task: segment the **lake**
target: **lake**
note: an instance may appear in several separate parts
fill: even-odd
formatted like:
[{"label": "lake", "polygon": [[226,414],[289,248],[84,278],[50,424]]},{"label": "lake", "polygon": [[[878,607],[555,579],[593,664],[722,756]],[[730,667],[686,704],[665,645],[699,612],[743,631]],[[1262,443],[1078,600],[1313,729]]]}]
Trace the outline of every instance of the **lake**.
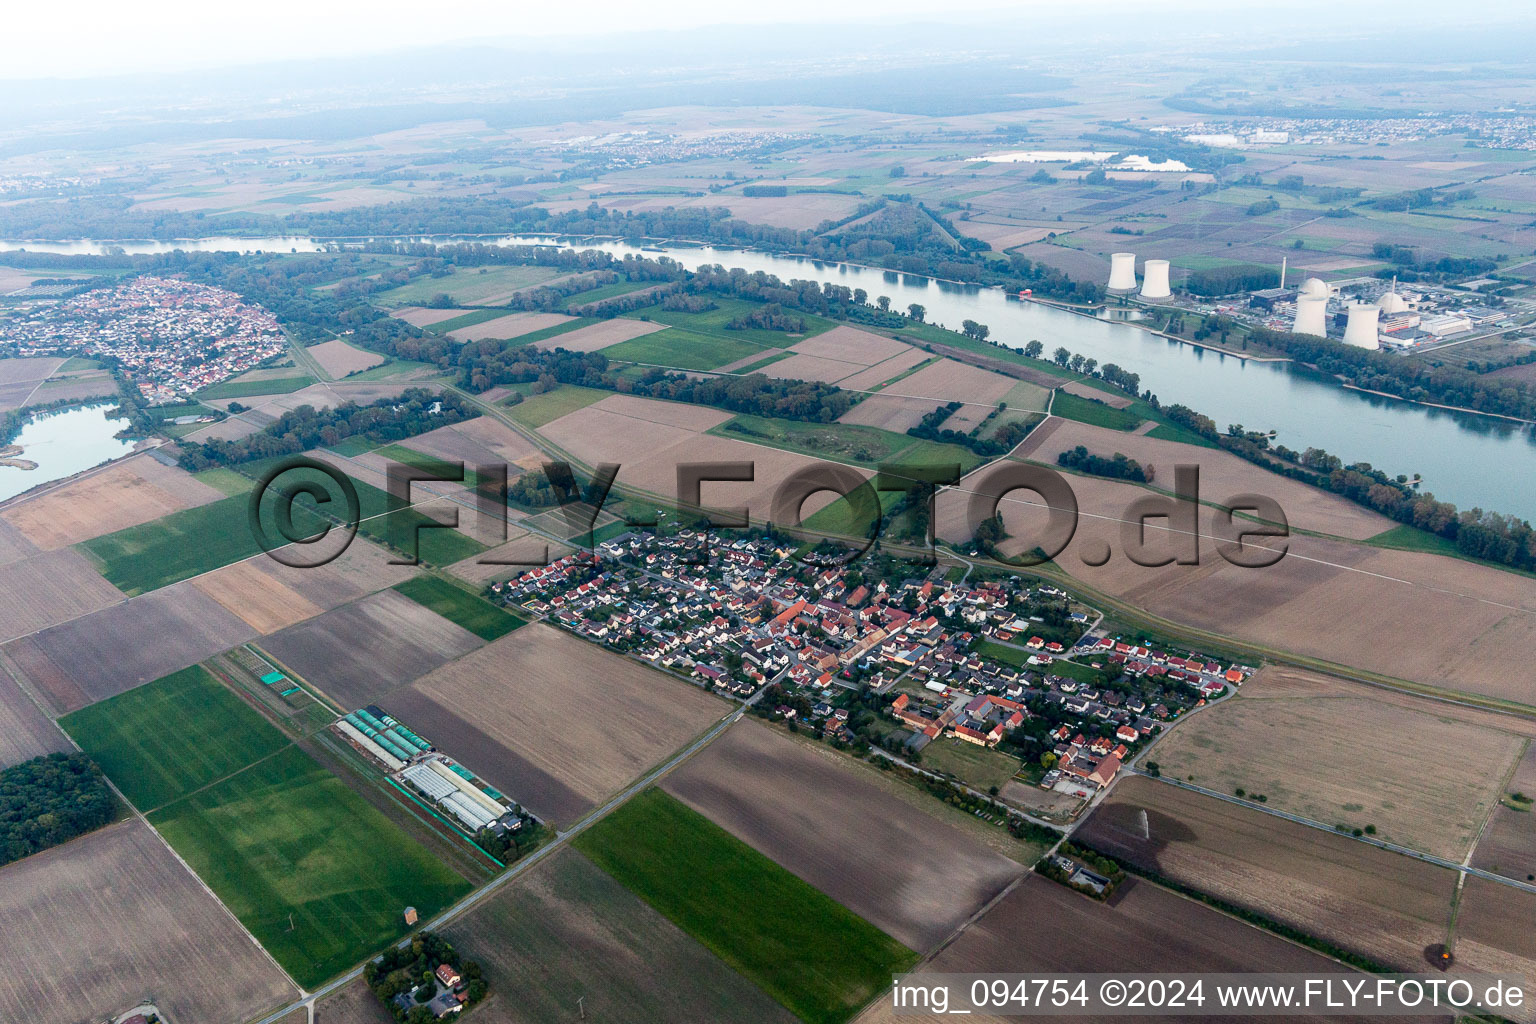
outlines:
[{"label": "lake", "polygon": [[[669,256],[690,269],[709,263],[866,290],[871,298],[885,294],[900,311],[915,302],[926,307],[928,321],[956,328],[967,318],[989,325],[992,339],[1019,350],[1030,340],[1040,340],[1048,353],[1058,346],[1139,373],[1143,384],[1165,404],[1182,403],[1212,417],[1222,427],[1238,422],[1251,430],[1274,430],[1278,442],[1298,451],[1314,445],[1351,462],[1364,460],[1390,473],[1422,474],[1427,489],[1463,508],[1476,506],[1536,518],[1536,441],[1529,431],[1507,421],[1422,406],[1347,389],[1307,368],[1248,360],[1156,336],[1131,324],[1079,315],[1051,306],[1017,300],[1003,292],[878,269],[753,251],[689,245],[644,245],[620,241],[507,235],[466,239],[443,236],[419,239],[443,243],[470,240],[493,244],[565,244],[623,255]],[[289,237],[211,238],[172,243],[118,242],[128,252],[161,252],[176,248],[199,251],[312,251],[323,247],[319,240]],[[102,252],[103,242],[86,240],[54,243],[0,243],[0,249],[80,253]]]},{"label": "lake", "polygon": [[128,420],[121,418],[109,418],[107,412],[115,406],[109,403],[41,414],[23,428],[14,443],[24,448],[19,458],[37,463],[37,469],[28,470],[0,465],[0,500],[8,499],[39,485],[64,478],[131,452],[135,443],[118,439],[114,435],[128,426]]}]

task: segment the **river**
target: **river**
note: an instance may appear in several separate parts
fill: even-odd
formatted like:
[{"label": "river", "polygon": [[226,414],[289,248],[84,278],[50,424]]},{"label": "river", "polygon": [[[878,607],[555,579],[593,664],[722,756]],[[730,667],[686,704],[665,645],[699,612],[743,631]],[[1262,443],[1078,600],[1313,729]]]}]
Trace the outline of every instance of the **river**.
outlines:
[{"label": "river", "polygon": [[[1058,346],[1135,371],[1164,404],[1182,403],[1211,416],[1221,427],[1237,422],[1252,430],[1275,430],[1278,442],[1297,450],[1316,445],[1350,461],[1366,461],[1392,474],[1422,474],[1427,490],[1464,508],[1477,506],[1529,517],[1536,516],[1536,439],[1516,425],[1486,417],[1435,409],[1349,390],[1313,372],[1290,364],[1251,361],[1159,337],[1133,325],[1099,320],[1045,305],[1012,299],[999,289],[983,289],[882,270],[751,251],[687,245],[641,246],[616,240],[561,240],[566,243],[613,253],[671,257],[691,269],[710,263],[867,290],[870,297],[889,295],[896,310],[917,302],[927,308],[927,320],[955,328],[966,318],[989,325],[992,339],[1018,349],[1038,338],[1049,352]],[[313,251],[324,246],[312,238],[210,238],[173,242],[114,242],[132,254],[175,250],[266,252]],[[0,249],[83,254],[103,252],[103,242],[78,241],[61,243],[0,242]],[[509,236],[468,239],[441,237],[424,240],[447,242],[471,240],[494,244],[551,244],[551,236]]]},{"label": "river", "polygon": [[120,440],[114,436],[129,425],[125,418],[108,418],[107,412],[115,406],[109,403],[38,414],[34,420],[23,427],[14,443],[24,449],[17,458],[36,463],[38,468],[28,470],[11,466],[0,466],[0,502],[39,485],[64,478],[129,453],[134,447],[133,442]]}]

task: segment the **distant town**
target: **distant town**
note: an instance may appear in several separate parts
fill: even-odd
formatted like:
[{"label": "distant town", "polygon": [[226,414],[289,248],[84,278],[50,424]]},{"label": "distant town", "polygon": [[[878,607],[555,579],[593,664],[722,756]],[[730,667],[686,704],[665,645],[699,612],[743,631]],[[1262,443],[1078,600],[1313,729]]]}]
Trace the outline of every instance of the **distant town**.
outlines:
[{"label": "distant town", "polygon": [[6,321],[6,336],[22,356],[78,354],[114,358],[151,405],[180,401],[203,388],[235,376],[285,351],[286,342],[273,313],[221,288],[169,278],[142,276],[112,288],[91,290],[53,305],[44,305]]}]

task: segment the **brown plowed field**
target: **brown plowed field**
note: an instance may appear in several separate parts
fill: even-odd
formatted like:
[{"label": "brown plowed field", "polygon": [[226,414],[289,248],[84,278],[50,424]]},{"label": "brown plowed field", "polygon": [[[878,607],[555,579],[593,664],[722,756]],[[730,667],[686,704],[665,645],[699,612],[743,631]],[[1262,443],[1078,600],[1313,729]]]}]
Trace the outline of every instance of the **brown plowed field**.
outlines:
[{"label": "brown plowed field", "polygon": [[48,491],[9,503],[0,516],[42,549],[51,549],[64,547],[156,519],[173,512],[221,499],[225,495],[180,469],[165,466],[143,455],[132,457]]},{"label": "brown plowed field", "polygon": [[1130,395],[1103,390],[1081,381],[1071,381],[1061,385],[1061,390],[1082,398],[1099,401],[1113,408],[1122,409],[1130,406],[1134,400]]},{"label": "brown plowed field", "polygon": [[10,673],[2,655],[0,655],[0,769],[48,753],[72,749],[62,732],[38,708],[22,690]]},{"label": "brown plowed field", "polygon": [[38,547],[26,538],[18,529],[0,517],[0,566],[8,565],[32,556],[38,553]]},{"label": "brown plowed field", "polygon": [[562,314],[521,312],[450,331],[448,337],[461,342],[477,341],[488,339],[507,340],[568,322],[574,318]]},{"label": "brown plowed field", "polygon": [[177,671],[254,637],[256,631],[187,581],[122,602],[6,644],[3,652],[26,674],[28,683],[61,714],[83,707]]},{"label": "brown plowed field", "polygon": [[[983,974],[1036,972],[1163,973],[1260,972],[1325,974],[1347,972],[1334,961],[1149,883],[1133,879],[1109,905],[1096,902],[1038,875],[1031,875],[924,967],[923,974]],[[888,992],[855,1020],[860,1024],[896,1024],[905,1020],[937,1024],[954,1016],[895,1014]],[[1356,1018],[1322,1015],[1287,1019],[1327,1024],[1356,1020],[1403,1024],[1437,1020],[1429,1017],[1398,1018],[1384,1017]],[[1210,1015],[1195,1017],[1171,1015],[1154,1018],[1162,1022],[1224,1022],[1230,1024],[1253,1021],[1251,1017]],[[996,1024],[1019,1021],[1018,1016],[972,1016],[963,1019]],[[1084,1016],[1036,1017],[1029,1020],[1082,1023]]]},{"label": "brown plowed field", "polygon": [[1266,796],[1268,805],[1328,824],[1373,825],[1381,839],[1459,862],[1464,857],[1499,798],[1502,782],[1525,746],[1525,737],[1439,715],[1435,703],[1421,700],[1419,710],[1380,700],[1362,687],[1350,696],[1248,697],[1250,691],[1263,694],[1265,675],[1302,671],[1267,666],[1234,697],[1198,712],[1170,731],[1158,744],[1156,757],[1164,773],[1215,791],[1232,794],[1237,788]]},{"label": "brown plowed field", "polygon": [[482,641],[469,632],[397,592],[385,590],[274,634],[262,641],[261,648],[348,710],[361,707],[449,661],[479,647]]},{"label": "brown plowed field", "polygon": [[[320,614],[324,610],[266,573],[256,560],[246,560],[225,567],[193,580],[193,585],[244,621],[259,634],[266,634]],[[263,556],[258,556],[263,561],[271,561]]]},{"label": "brown plowed field", "polygon": [[[584,463],[620,462],[619,484],[674,498],[677,493],[677,469],[680,464],[697,462],[742,461],[755,464],[755,479],[750,482],[709,482],[702,487],[704,505],[718,509],[747,507],[758,523],[769,519],[773,496],[779,484],[793,472],[818,462],[810,457],[699,432],[730,418],[730,414],[688,405],[633,398],[608,398],[539,427],[539,433]],[[806,516],[828,503],[834,496],[826,492],[805,503]]]},{"label": "brown plowed field", "polygon": [[6,640],[37,631],[108,607],[124,600],[123,594],[105,580],[82,555],[70,548],[42,553],[0,568],[0,640]]},{"label": "brown plowed field", "polygon": [[314,358],[327,373],[334,377],[341,378],[382,364],[385,360],[384,356],[357,348],[339,339],[308,347],[307,353]]},{"label": "brown plowed field", "polygon": [[1343,498],[1268,471],[1227,452],[1118,431],[1054,417],[1022,442],[1016,457],[1025,457],[1054,466],[1060,453],[1080,445],[1106,458],[1120,452],[1155,470],[1154,485],[1167,491],[1174,487],[1174,466],[1181,464],[1198,466],[1201,499],[1221,504],[1241,493],[1260,493],[1278,502],[1291,526],[1353,539],[1367,539],[1394,527],[1395,522]]},{"label": "brown plowed field", "polygon": [[[793,1016],[697,942],[570,847],[566,848],[444,931],[457,950],[481,963],[492,994],[473,1015],[492,1024],[540,1024],[577,1019],[577,999],[588,1020],[644,1024],[704,1021],[726,1024],[793,1024]],[[329,1017],[322,1009],[318,1024],[374,1024],[371,1015]]]},{"label": "brown plowed field", "polygon": [[[1511,800],[1496,807],[1487,828],[1476,848],[1473,861],[1474,866],[1525,881],[1536,872],[1536,810],[1529,804],[1516,804]],[[1528,745],[1517,768],[1501,796],[1507,798],[1509,793],[1520,793],[1529,798],[1536,798],[1536,741]]]},{"label": "brown plowed field", "polygon": [[904,351],[890,358],[870,366],[837,382],[840,387],[847,390],[869,390],[930,359],[929,353],[906,346]]},{"label": "brown plowed field", "polygon": [[606,320],[531,343],[533,348],[550,349],[562,348],[569,351],[586,353],[600,350],[631,339],[666,329],[666,324],[619,317]]},{"label": "brown plowed field", "polygon": [[463,309],[435,309],[407,306],[392,311],[390,315],[419,328],[425,328],[464,315]]},{"label": "brown plowed field", "polygon": [[[1275,565],[1261,569],[1236,567],[1223,560],[1212,542],[1214,510],[1200,509],[1200,565],[1144,568],[1125,557],[1120,521],[1133,502],[1150,492],[1135,485],[1075,475],[1069,481],[1081,509],[1075,537],[1056,562],[1085,583],[1162,618],[1254,643],[1433,686],[1536,704],[1536,685],[1530,677],[1528,652],[1536,647],[1536,587],[1520,576],[1442,556],[1377,548],[1344,541],[1295,534],[1283,542],[1289,554]],[[1045,521],[1044,512],[1026,504],[1040,499],[1021,491],[1002,503],[1003,521],[1011,537],[1000,547],[1010,555],[1037,544]],[[940,492],[936,520],[940,537],[957,540],[965,538],[965,504],[986,469],[963,479],[960,490]],[[1147,533],[1153,554],[1172,554],[1167,521],[1151,520]],[[1095,547],[1111,552],[1108,563],[1094,568],[1084,563]]]},{"label": "brown plowed field", "polygon": [[966,432],[980,424],[1013,387],[1015,381],[1009,377],[946,358],[921,369],[862,402],[840,418],[840,422],[861,424],[901,432],[916,426],[923,416],[952,400],[968,403],[945,420],[941,427]]},{"label": "brown plowed field", "polygon": [[1075,835],[1081,842],[1404,971],[1424,969],[1426,948],[1445,941],[1455,877],[1453,871],[1364,844],[1342,835],[1289,822],[1271,815],[1143,777],[1124,778]]},{"label": "brown plowed field", "polygon": [[867,368],[864,364],[797,352],[788,358],[777,361],[763,368],[762,372],[773,378],[827,382],[831,383],[853,375]]},{"label": "brown plowed field", "polygon": [[849,326],[837,326],[814,337],[798,342],[792,346],[792,352],[859,364],[865,368],[915,350],[902,342]]},{"label": "brown plowed field", "polygon": [[1473,876],[1467,879],[1457,920],[1456,960],[1460,969],[1470,972],[1498,973],[1523,979],[1527,1004],[1519,1010],[1505,1009],[1505,1016],[1527,1022],[1536,1019],[1536,954],[1536,895]]},{"label": "brown plowed field", "polygon": [[930,951],[1023,872],[1020,866],[861,778],[841,763],[837,754],[811,747],[754,722],[744,720],[665,778],[662,788],[915,951]]},{"label": "brown plowed field", "polygon": [[396,1024],[395,1019],[368,987],[364,978],[358,978],[316,1004],[315,1009],[315,1024]]},{"label": "brown plowed field", "polygon": [[151,995],[172,1021],[238,1022],[253,1019],[298,997],[298,991],[230,915],[145,824],[135,818],[0,869],[0,914],[6,922],[8,970],[0,976],[0,1019],[37,1024],[65,1024],[114,1016]]},{"label": "brown plowed field", "polygon": [[878,428],[902,434],[919,424],[922,418],[944,403],[928,399],[898,397],[892,394],[878,393],[864,399],[839,418],[837,422]]},{"label": "brown plowed field", "polygon": [[698,688],[545,625],[534,623],[429,674],[404,691],[379,696],[379,703],[421,734],[428,736],[510,796],[564,826],[635,779],[724,716],[727,706]]}]

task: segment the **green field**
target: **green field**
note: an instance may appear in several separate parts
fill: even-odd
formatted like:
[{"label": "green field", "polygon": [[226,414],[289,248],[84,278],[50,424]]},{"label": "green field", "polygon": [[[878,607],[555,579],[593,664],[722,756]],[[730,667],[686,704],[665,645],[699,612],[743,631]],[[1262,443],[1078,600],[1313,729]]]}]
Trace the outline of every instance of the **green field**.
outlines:
[{"label": "green field", "polygon": [[1051,412],[1061,417],[1115,430],[1130,431],[1142,422],[1142,418],[1129,409],[1117,409],[1104,403],[1080,397],[1058,389],[1052,403]]},{"label": "green field", "polygon": [[728,331],[724,324],[734,319],[760,311],[764,304],[741,299],[710,296],[718,305],[717,309],[696,313],[665,310],[658,304],[623,314],[632,319],[646,319],[696,333],[749,342],[761,347],[787,347],[804,338],[813,337],[837,325],[834,321],[811,314],[803,314],[798,311],[786,311],[805,320],[806,330],[803,335],[792,335],[785,332],[755,328]]},{"label": "green field", "polygon": [[526,624],[522,619],[469,592],[461,586],[441,577],[423,574],[415,577],[393,588],[407,597],[455,623],[484,640],[495,640]]},{"label": "green field", "polygon": [[76,547],[89,556],[108,580],[129,595],[151,591],[257,554],[261,549],[250,528],[248,516],[249,500],[247,494],[238,494],[204,505],[180,511],[153,521],[82,542]]},{"label": "green field", "polygon": [[595,318],[577,318],[570,321],[527,333],[510,340],[508,344],[515,346],[522,346],[558,336],[602,321]]},{"label": "green field", "polygon": [[[742,338],[725,335],[708,334],[676,328],[668,329],[631,339],[604,349],[603,354],[614,360],[669,366],[698,370],[711,370],[761,352],[765,346]],[[777,344],[792,344],[795,338],[785,338]]]},{"label": "green field", "polygon": [[950,774],[972,788],[987,793],[994,787],[1000,788],[1019,771],[1020,759],[997,750],[983,747],[959,739],[950,738],[932,741],[920,752],[923,768]]},{"label": "green field", "polygon": [[290,743],[280,731],[218,681],[204,667],[197,665],[60,718],[59,724],[140,810],[160,807],[274,753]]},{"label": "green field", "polygon": [[443,277],[424,276],[375,296],[379,303],[396,306],[417,305],[427,302],[439,294],[448,294],[459,304],[472,306],[490,299],[502,299],[510,292],[542,283],[562,274],[559,269],[539,266],[510,266],[462,267]]},{"label": "green field", "polygon": [[[906,435],[868,426],[834,423],[815,423],[743,414],[710,429],[709,433],[723,437],[750,441],[832,460],[857,463],[874,463],[891,460],[897,453],[913,447],[914,439]],[[969,457],[969,453],[955,446],[944,446]]]},{"label": "green field", "polygon": [[598,865],[809,1024],[835,1024],[848,1019],[889,983],[891,976],[916,964],[918,955],[661,790],[648,789],[575,839],[576,845]]},{"label": "green field", "polygon": [[472,326],[508,315],[511,311],[503,306],[489,309],[476,309],[447,320],[441,321],[426,328],[429,333],[440,335],[446,334],[454,330]]},{"label": "green field", "polygon": [[532,428],[536,428],[609,396],[611,392],[572,385],[561,385],[553,390],[537,395],[530,395],[521,402],[508,407],[508,415],[519,423]]},{"label": "green field", "polygon": [[422,920],[428,920],[471,889],[469,884],[298,747],[291,748],[151,814],[151,823],[299,984],[310,990],[407,933],[401,912],[414,905]]},{"label": "green field", "polygon": [[[201,506],[176,512],[162,518],[77,544],[109,581],[130,595],[154,590],[262,552],[249,520],[250,494],[242,493]],[[427,522],[429,517],[410,508],[391,512],[386,492],[354,478],[362,518],[358,533],[389,546],[398,528],[408,545],[410,524]],[[420,532],[420,559],[431,565],[448,565],[486,551],[485,545],[453,529],[427,529]],[[301,497],[293,504],[296,528],[318,530],[324,523],[310,497]],[[292,470],[282,475],[281,484],[289,485],[312,480],[334,493],[335,485],[316,471]],[[277,497],[271,491],[264,498],[261,520],[273,538],[280,537],[274,526]],[[259,477],[264,463],[243,465],[243,473]],[[338,519],[346,514],[343,505],[335,513]]]},{"label": "green field", "polygon": [[771,364],[791,357],[792,353],[781,350],[731,372],[740,375],[748,375],[752,373],[761,371]]},{"label": "green field", "polygon": [[656,286],[656,282],[620,280],[611,284],[575,294],[565,303],[565,309],[570,310],[585,305],[628,294],[635,291]]},{"label": "green field", "polygon": [[315,378],[307,375],[242,382],[228,381],[212,385],[198,392],[196,396],[199,400],[213,400],[236,399],[254,396],[284,394],[295,392],[316,382]]}]

